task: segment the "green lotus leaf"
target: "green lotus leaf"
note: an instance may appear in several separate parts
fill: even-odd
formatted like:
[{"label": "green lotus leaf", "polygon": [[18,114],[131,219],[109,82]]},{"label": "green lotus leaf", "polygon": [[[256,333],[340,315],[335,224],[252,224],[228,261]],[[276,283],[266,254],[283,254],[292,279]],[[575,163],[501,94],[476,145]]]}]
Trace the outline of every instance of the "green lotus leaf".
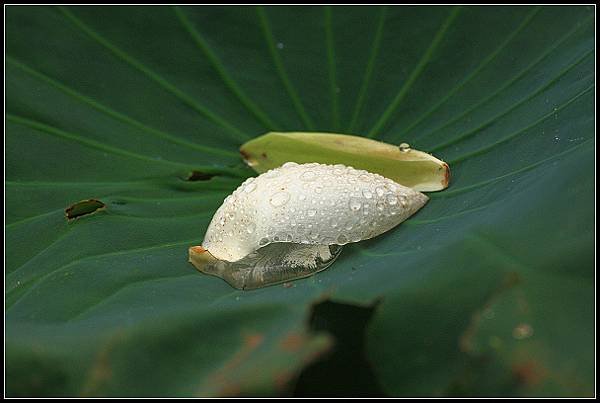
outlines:
[{"label": "green lotus leaf", "polygon": [[[97,7],[8,6],[6,10],[5,313],[6,395],[11,396],[271,396],[294,393],[294,383],[301,371],[335,349],[335,338],[308,325],[314,304],[324,300],[375,307],[366,329],[366,354],[384,394],[391,396],[593,396],[595,336],[594,241],[595,112],[594,107],[594,10],[592,6],[534,7]],[[448,162],[453,172],[450,188],[431,194],[429,204],[398,228],[372,240],[347,246],[336,263],[324,272],[292,283],[249,291],[236,291],[219,278],[198,273],[187,261],[188,246],[200,244],[211,217],[227,195],[254,173],[242,163],[238,150],[242,144],[269,131],[347,133],[395,144],[405,143]],[[323,379],[312,389],[326,391],[331,380]]]}]

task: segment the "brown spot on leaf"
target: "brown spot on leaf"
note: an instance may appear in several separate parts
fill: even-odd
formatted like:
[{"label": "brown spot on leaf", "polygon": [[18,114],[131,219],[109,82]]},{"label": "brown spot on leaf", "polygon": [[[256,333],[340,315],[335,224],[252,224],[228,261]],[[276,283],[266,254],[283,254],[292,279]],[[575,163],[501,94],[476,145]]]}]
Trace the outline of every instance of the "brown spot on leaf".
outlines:
[{"label": "brown spot on leaf", "polygon": [[298,351],[302,347],[305,342],[305,338],[303,335],[296,333],[289,333],[280,343],[282,349],[289,352],[294,352]]},{"label": "brown spot on leaf", "polygon": [[275,385],[278,390],[284,390],[290,382],[293,377],[293,374],[287,371],[283,371],[275,375],[274,379]]},{"label": "brown spot on leaf", "polygon": [[236,396],[240,394],[241,390],[240,386],[236,383],[231,381],[232,375],[260,345],[264,339],[264,335],[257,333],[252,333],[244,336],[241,348],[228,360],[224,364],[221,368],[216,371],[213,375],[209,377],[209,382],[212,386],[211,389],[216,387],[218,390],[217,396]]},{"label": "brown spot on leaf", "polygon": [[467,353],[473,351],[473,341],[485,316],[490,310],[492,306],[505,291],[515,286],[520,281],[518,273],[514,272],[509,272],[503,279],[501,283],[491,294],[485,304],[472,315],[470,323],[462,334],[459,339],[459,346],[460,350]]},{"label": "brown spot on leaf", "polygon": [[87,373],[81,392],[81,397],[90,397],[98,395],[100,390],[113,378],[113,370],[111,364],[111,354],[118,344],[120,342],[124,339],[124,335],[122,331],[118,331],[109,337],[104,346],[100,348]]},{"label": "brown spot on leaf", "polygon": [[65,213],[67,220],[75,219],[82,216],[91,214],[96,212],[96,211],[104,209],[106,205],[102,202],[98,200],[94,199],[87,199],[76,203],[70,206],[65,209]]},{"label": "brown spot on leaf", "polygon": [[512,373],[516,381],[526,386],[532,386],[540,383],[547,375],[546,369],[542,366],[535,360],[529,360],[513,364],[512,369]]},{"label": "brown spot on leaf", "polygon": [[263,341],[264,337],[262,334],[251,334],[244,337],[244,345],[249,348],[252,349],[256,348]]}]

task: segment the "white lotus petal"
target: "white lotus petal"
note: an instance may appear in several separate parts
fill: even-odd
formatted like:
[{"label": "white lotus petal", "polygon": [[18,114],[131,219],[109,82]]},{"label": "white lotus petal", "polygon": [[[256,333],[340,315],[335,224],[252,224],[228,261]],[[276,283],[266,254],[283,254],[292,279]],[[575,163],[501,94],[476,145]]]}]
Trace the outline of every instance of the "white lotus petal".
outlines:
[{"label": "white lotus petal", "polygon": [[341,165],[306,164],[286,163],[281,167],[266,172],[255,178],[250,178],[224,200],[223,204],[216,212],[207,230],[202,247],[218,260],[236,262],[268,244],[282,242],[318,245],[341,245],[374,237],[389,230],[408,218],[425,204],[428,198],[423,194],[379,175]]},{"label": "white lotus petal", "polygon": [[338,257],[344,244],[374,237],[392,228],[402,222],[424,205],[428,199],[425,195],[381,176],[341,165],[325,165],[314,163],[299,165],[290,161],[281,167],[249,179],[227,198],[215,214],[207,230],[203,245],[189,248],[190,261],[199,271],[220,277],[234,287],[241,289],[251,289],[308,276],[325,269]]}]

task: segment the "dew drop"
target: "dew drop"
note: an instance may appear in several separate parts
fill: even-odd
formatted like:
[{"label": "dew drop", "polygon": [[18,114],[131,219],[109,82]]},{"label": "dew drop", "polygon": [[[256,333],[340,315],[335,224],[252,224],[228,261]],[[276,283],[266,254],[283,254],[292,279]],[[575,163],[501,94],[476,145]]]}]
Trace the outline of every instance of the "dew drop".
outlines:
[{"label": "dew drop", "polygon": [[386,197],[386,202],[391,206],[393,206],[397,204],[398,203],[398,199],[395,195],[391,194],[388,194]]},{"label": "dew drop", "polygon": [[281,50],[282,49],[286,46],[281,42],[278,42],[276,46],[277,46],[277,48]]},{"label": "dew drop", "polygon": [[226,221],[225,217],[223,216],[221,216],[219,220],[220,225],[223,226],[225,225]]},{"label": "dew drop", "polygon": [[363,196],[367,199],[371,199],[373,196],[372,192],[370,190],[366,189],[365,188],[362,192]]},{"label": "dew drop", "polygon": [[355,197],[351,197],[353,198],[350,198],[348,205],[351,211],[356,212],[360,210],[362,205],[361,200]]},{"label": "dew drop", "polygon": [[254,191],[256,188],[256,184],[254,183],[248,183],[244,189],[244,190],[246,193],[250,193]]},{"label": "dew drop", "polygon": [[532,326],[526,323],[522,323],[513,329],[513,337],[516,339],[525,339],[532,336],[534,332]]},{"label": "dew drop", "polygon": [[398,186],[394,183],[390,181],[384,186],[393,192],[396,192],[398,190]]},{"label": "dew drop", "polygon": [[309,209],[307,212],[307,214],[309,217],[313,217],[315,216],[317,211],[313,209]]},{"label": "dew drop", "polygon": [[256,226],[255,224],[251,222],[246,227],[246,229],[247,233],[251,234],[255,232],[256,228]]},{"label": "dew drop", "polygon": [[301,173],[300,179],[307,182],[316,180],[317,178],[317,174],[313,171],[307,171],[302,174]]},{"label": "dew drop", "polygon": [[316,194],[317,193],[321,193],[323,189],[321,186],[317,186],[315,189]]},{"label": "dew drop", "polygon": [[407,143],[402,143],[399,145],[399,149],[400,151],[405,153],[410,151],[411,149],[409,144]]},{"label": "dew drop", "polygon": [[272,196],[270,200],[270,204],[276,207],[278,207],[282,206],[288,202],[290,198],[290,194],[287,192],[281,191],[276,193]]},{"label": "dew drop", "polygon": [[340,234],[339,236],[338,234],[337,241],[336,239],[337,244],[343,245],[347,243],[348,243],[348,239],[344,234]]},{"label": "dew drop", "polygon": [[385,188],[381,186],[378,186],[375,190],[377,195],[380,197],[382,197],[386,192]]},{"label": "dew drop", "polygon": [[269,238],[265,237],[264,237],[259,240],[259,246],[264,246],[268,244],[269,242]]},{"label": "dew drop", "polygon": [[294,162],[287,162],[281,166],[283,167],[281,168],[288,168],[298,166],[298,164]]},{"label": "dew drop", "polygon": [[300,200],[302,201],[306,199],[306,195],[302,194],[299,195],[299,200]]},{"label": "dew drop", "polygon": [[272,169],[262,175],[265,178],[269,178],[269,179],[277,177],[280,175],[280,171],[277,169]]}]

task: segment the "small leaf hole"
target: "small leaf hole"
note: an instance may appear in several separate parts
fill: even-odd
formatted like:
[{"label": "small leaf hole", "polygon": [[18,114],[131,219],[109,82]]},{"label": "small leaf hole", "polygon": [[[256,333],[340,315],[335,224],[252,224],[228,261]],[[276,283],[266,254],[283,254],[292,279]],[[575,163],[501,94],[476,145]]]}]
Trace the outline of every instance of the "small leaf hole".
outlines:
[{"label": "small leaf hole", "polygon": [[187,181],[205,181],[209,180],[215,176],[217,175],[215,174],[207,173],[195,170],[189,173],[185,179]]},{"label": "small leaf hole", "polygon": [[91,214],[101,209],[104,209],[106,205],[102,202],[98,200],[94,199],[89,199],[80,201],[72,205],[65,209],[65,214],[68,220],[72,220],[82,216]]}]

